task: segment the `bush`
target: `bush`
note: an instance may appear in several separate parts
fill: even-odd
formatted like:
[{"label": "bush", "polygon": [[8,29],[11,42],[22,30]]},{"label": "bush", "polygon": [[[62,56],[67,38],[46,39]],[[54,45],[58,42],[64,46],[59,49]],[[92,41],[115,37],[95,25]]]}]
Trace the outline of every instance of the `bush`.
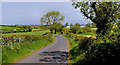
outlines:
[{"label": "bush", "polygon": [[91,32],[91,28],[86,26],[85,25],[84,30],[87,32]]},{"label": "bush", "polygon": [[[116,34],[115,36],[113,36],[114,34],[109,35],[111,36],[106,36],[99,38],[98,39],[93,41],[93,44],[90,45],[89,48],[86,53],[86,59],[88,60],[88,64],[92,65],[90,64],[96,65],[94,64],[105,65],[110,64],[111,65],[115,65],[120,64],[119,60],[120,62],[120,58],[117,57],[120,57],[120,42],[119,44],[120,37],[118,34],[116,38]],[[111,37],[112,35],[112,39]]]},{"label": "bush", "polygon": [[90,45],[93,43],[94,39],[90,37],[90,38],[85,37],[84,39],[80,41],[79,48],[80,49],[84,51],[87,51],[88,50]]},{"label": "bush", "polygon": [[33,29],[29,29],[29,32],[33,31],[31,30]]},{"label": "bush", "polygon": [[52,36],[54,35],[49,33],[43,36],[43,38],[47,40],[52,41]]},{"label": "bush", "polygon": [[0,40],[1,40],[3,45],[1,46],[3,46],[2,49],[3,50],[2,57],[2,62],[5,63],[13,63],[14,60],[25,55],[32,52],[30,51],[32,50],[36,50],[49,44],[51,44],[51,43],[53,40],[53,38],[51,34],[48,34],[44,36],[40,35],[18,35],[6,36],[2,36],[2,38]]},{"label": "bush", "polygon": [[[81,65],[79,64],[84,65],[98,65],[96,64],[101,65],[108,65],[106,64],[115,65],[120,64],[120,57],[119,59],[120,55],[120,34],[109,34],[105,36],[98,35],[102,37],[97,37],[97,39],[89,38],[84,38],[80,39],[81,37],[76,36],[75,39],[73,39],[75,42],[76,43],[70,42],[74,44],[70,44],[72,45],[76,45],[75,47],[70,50],[70,56],[73,56],[69,59],[74,60],[75,60],[73,65]],[[82,58],[84,57],[84,59],[80,59]],[[77,43],[78,45],[75,44]]]},{"label": "bush", "polygon": [[107,64],[114,65],[120,64],[119,60],[120,62],[120,57],[119,59],[120,55],[120,47],[116,47],[116,44],[114,43],[98,43],[100,44],[91,45],[89,50],[86,54],[86,58],[89,60],[89,64],[95,64],[93,65],[98,64],[103,65]]},{"label": "bush", "polygon": [[85,30],[78,30],[77,33],[78,34],[86,32]]},{"label": "bush", "polygon": [[75,40],[74,38],[75,41],[80,41],[84,39],[86,37],[82,36],[75,36]]},{"label": "bush", "polygon": [[70,28],[71,32],[76,34],[76,32],[81,28],[77,26],[73,26],[71,27]]}]

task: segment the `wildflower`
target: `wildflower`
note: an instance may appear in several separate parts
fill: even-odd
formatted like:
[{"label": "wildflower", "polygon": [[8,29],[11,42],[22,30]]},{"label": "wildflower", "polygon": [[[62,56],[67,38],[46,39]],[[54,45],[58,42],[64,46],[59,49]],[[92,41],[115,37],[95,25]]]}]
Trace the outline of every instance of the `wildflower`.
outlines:
[{"label": "wildflower", "polygon": [[93,41],[96,42],[96,40]]},{"label": "wildflower", "polygon": [[15,39],[14,42],[16,41]]}]

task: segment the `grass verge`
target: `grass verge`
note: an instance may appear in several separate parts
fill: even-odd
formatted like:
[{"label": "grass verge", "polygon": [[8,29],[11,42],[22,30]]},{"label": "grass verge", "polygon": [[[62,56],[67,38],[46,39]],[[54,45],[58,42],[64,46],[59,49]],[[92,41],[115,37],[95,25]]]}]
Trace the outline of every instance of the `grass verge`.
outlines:
[{"label": "grass verge", "polygon": [[70,59],[69,57],[69,63],[71,64],[75,63],[74,64],[78,62],[80,60],[84,60],[85,59],[84,54],[81,50],[79,53],[73,54],[71,53],[76,53],[72,51],[76,50],[79,44],[79,41],[75,41],[71,36],[70,38],[68,34],[67,36],[67,34],[62,36],[66,37],[69,42],[70,46],[69,49],[69,55]]},{"label": "grass verge", "polygon": [[18,48],[16,46],[16,49],[12,50],[8,49],[10,48],[5,48],[7,49],[3,51],[3,56],[2,61],[3,59],[2,63],[15,63],[13,62],[19,59],[23,58],[31,54],[31,52],[32,54],[34,50],[35,51],[48,45],[52,44],[55,39],[55,37],[52,37],[52,41],[51,41],[44,39],[32,42],[26,42],[22,43],[22,47]]}]

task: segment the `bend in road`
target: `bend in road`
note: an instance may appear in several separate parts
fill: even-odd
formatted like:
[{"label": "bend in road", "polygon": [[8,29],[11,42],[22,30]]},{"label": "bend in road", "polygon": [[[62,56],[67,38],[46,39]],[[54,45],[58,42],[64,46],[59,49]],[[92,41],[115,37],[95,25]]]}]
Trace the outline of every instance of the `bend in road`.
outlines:
[{"label": "bend in road", "polygon": [[68,63],[68,44],[66,38],[60,35],[54,35],[56,38],[55,43],[42,49],[40,49],[31,55],[23,59],[16,62],[17,63]]}]

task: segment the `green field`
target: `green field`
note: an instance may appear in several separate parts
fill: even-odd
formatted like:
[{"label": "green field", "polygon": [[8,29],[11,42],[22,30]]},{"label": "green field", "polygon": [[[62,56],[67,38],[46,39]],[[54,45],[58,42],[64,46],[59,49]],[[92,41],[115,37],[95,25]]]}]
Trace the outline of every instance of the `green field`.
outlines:
[{"label": "green field", "polygon": [[32,31],[39,31],[43,29],[41,29],[32,29]]},{"label": "green field", "polygon": [[97,30],[97,28],[91,28],[91,30]]},{"label": "green field", "polygon": [[42,30],[44,31],[40,31],[30,32],[26,32],[18,33],[14,33],[2,34],[3,36],[12,35],[40,35],[51,31],[47,30]]},{"label": "green field", "polygon": [[0,26],[1,29],[11,30],[12,28],[12,30],[15,29],[22,29],[20,28],[15,27],[11,27],[1,26],[3,27]]},{"label": "green field", "polygon": [[79,35],[95,35],[95,33],[90,32],[87,32],[78,34]]},{"label": "green field", "polygon": [[91,37],[96,38],[96,34],[91,32],[87,32],[85,33],[77,34],[77,36]]}]

